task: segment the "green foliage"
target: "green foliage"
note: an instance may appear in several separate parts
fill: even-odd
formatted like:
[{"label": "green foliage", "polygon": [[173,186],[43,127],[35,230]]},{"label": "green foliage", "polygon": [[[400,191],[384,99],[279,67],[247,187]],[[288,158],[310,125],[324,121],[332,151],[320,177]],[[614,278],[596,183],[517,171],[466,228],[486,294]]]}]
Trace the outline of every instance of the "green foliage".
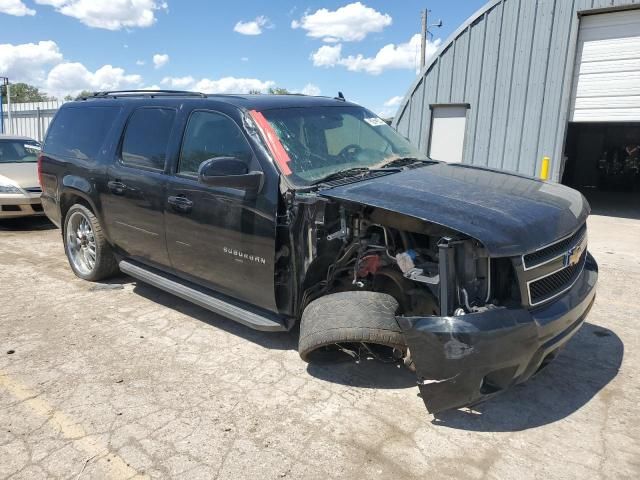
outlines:
[{"label": "green foliage", "polygon": [[[10,85],[11,101],[13,103],[40,102],[48,101],[52,99],[44,92],[43,92],[37,87],[24,83],[16,83]],[[1,87],[2,93],[2,99],[3,103],[7,103],[7,98],[6,85]]]},{"label": "green foliage", "polygon": [[[276,87],[272,87],[268,89],[267,93],[271,95],[288,95],[292,93],[285,88]],[[253,89],[249,91],[249,94],[256,94],[258,95],[263,93],[259,90],[258,90]]]},{"label": "green foliage", "polygon": [[274,95],[287,95],[291,93],[285,88],[275,87],[271,87],[273,88],[269,88],[268,93]]}]

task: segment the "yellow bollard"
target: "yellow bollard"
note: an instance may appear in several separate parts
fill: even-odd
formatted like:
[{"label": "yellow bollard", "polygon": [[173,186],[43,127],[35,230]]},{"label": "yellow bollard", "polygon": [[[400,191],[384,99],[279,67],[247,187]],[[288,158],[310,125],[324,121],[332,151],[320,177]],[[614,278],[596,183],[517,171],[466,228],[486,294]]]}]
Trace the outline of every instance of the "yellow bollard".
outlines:
[{"label": "yellow bollard", "polygon": [[545,157],[542,159],[542,163],[540,177],[541,180],[546,181],[549,179],[550,167],[550,157]]}]

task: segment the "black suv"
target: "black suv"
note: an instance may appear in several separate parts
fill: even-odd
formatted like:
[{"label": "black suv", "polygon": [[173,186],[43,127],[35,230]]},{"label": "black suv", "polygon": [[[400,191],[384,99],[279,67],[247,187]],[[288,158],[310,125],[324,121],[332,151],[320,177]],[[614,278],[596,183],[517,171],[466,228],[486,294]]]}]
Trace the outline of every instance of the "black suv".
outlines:
[{"label": "black suv", "polygon": [[45,212],[61,228],[65,249],[73,271],[84,280],[99,281],[121,271],[257,330],[288,331],[300,322],[299,353],[306,362],[341,356],[403,362],[417,373],[418,384],[429,411],[436,412],[478,402],[527,379],[548,363],[580,328],[595,299],[597,264],[587,251],[586,220],[591,210],[581,194],[564,186],[469,165],[450,165],[430,160],[373,113],[342,98],[253,95],[207,95],[184,92],[158,91],[150,92],[105,92],[62,106],[50,127],[39,162]]}]

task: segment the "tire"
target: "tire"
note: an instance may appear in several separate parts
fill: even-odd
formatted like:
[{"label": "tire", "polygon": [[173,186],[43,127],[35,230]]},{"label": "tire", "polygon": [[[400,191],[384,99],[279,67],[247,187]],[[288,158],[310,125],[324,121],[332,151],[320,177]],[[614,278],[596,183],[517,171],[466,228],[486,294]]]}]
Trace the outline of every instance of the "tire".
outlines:
[{"label": "tire", "polygon": [[88,281],[95,282],[106,279],[116,274],[119,270],[115,257],[109,244],[106,239],[99,221],[92,211],[80,204],[75,204],[67,211],[63,228],[63,239],[65,251],[70,265],[76,276]]},{"label": "tire", "polygon": [[318,299],[309,304],[303,313],[300,326],[299,353],[302,360],[311,363],[336,357],[337,345],[366,345],[402,351],[407,350],[404,337],[396,321],[395,314],[399,306],[397,301],[392,297],[382,293],[358,291],[360,292],[345,292],[328,295]]}]

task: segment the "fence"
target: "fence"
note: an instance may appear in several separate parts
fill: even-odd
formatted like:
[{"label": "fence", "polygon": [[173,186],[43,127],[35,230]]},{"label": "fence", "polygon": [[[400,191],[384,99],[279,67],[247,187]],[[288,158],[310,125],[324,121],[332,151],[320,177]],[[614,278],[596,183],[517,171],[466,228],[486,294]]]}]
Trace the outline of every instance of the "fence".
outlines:
[{"label": "fence", "polygon": [[63,102],[56,100],[34,103],[11,103],[11,117],[10,121],[6,103],[2,105],[2,128],[0,131],[5,134],[24,136],[32,138],[42,142],[45,136],[47,129],[57,110]]}]

